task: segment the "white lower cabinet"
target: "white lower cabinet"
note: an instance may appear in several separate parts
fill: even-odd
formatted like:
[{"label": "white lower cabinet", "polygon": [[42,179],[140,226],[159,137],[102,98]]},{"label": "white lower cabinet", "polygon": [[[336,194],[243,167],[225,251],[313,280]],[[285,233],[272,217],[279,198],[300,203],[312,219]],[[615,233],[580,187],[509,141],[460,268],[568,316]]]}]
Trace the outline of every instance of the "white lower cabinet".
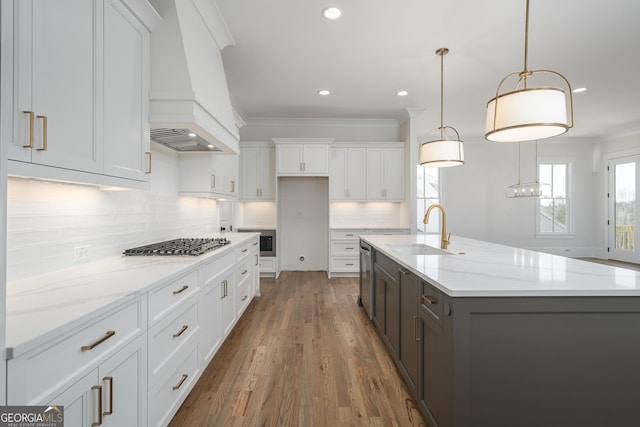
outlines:
[{"label": "white lower cabinet", "polygon": [[103,426],[147,426],[146,393],[146,336],[142,335],[134,341],[124,347],[114,355],[57,396],[49,401],[48,405],[64,406],[64,423],[66,427]]},{"label": "white lower cabinet", "polygon": [[352,275],[359,272],[359,235],[373,235],[380,234],[385,235],[404,234],[408,234],[408,229],[332,229],[330,232],[330,273],[348,275]]}]

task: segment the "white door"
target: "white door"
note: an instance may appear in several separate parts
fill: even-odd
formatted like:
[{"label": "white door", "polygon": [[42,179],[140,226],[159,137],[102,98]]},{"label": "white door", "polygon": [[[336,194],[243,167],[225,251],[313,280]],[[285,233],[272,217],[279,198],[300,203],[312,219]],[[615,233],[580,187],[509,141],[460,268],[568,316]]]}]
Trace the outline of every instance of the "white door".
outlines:
[{"label": "white door", "polygon": [[638,219],[640,219],[640,200],[637,193],[640,188],[640,155],[635,155],[609,160],[608,168],[609,178],[609,207],[608,211],[609,239],[609,258],[629,262],[640,263],[640,253],[638,249]]}]

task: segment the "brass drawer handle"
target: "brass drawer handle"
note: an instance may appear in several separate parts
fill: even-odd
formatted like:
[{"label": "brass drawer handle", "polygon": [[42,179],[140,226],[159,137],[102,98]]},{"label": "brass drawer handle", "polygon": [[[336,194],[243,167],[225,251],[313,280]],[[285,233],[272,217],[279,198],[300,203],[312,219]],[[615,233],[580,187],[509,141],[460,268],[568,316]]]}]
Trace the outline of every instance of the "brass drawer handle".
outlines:
[{"label": "brass drawer handle", "polygon": [[414,323],[414,337],[415,341],[421,341],[421,339],[416,333],[417,331],[416,320],[420,319],[422,317],[416,316],[413,317]]},{"label": "brass drawer handle", "polygon": [[244,275],[249,271],[245,269],[241,274],[242,275]]},{"label": "brass drawer handle", "polygon": [[187,285],[183,285],[181,289],[173,291],[173,295],[176,295],[181,293],[190,287]]},{"label": "brass drawer handle", "polygon": [[46,151],[47,149],[47,128],[48,124],[47,119],[48,121],[47,116],[41,115],[39,115],[36,117],[42,119],[43,123],[43,125],[42,148],[37,148],[37,151]]},{"label": "brass drawer handle", "polygon": [[109,410],[105,412],[103,412],[103,415],[112,415],[113,411],[113,378],[112,376],[108,376],[103,378],[103,381],[108,381],[110,386],[109,389]]},{"label": "brass drawer handle", "polygon": [[188,328],[188,325],[183,325],[180,331],[172,335],[172,336],[174,339],[181,336]]},{"label": "brass drawer handle", "polygon": [[427,295],[422,295],[422,300],[428,304],[433,305],[438,303],[438,301],[432,297]]},{"label": "brass drawer handle", "polygon": [[92,344],[86,346],[82,346],[80,350],[85,351],[91,350],[110,338],[115,335],[115,331],[107,331],[104,337],[100,339]]},{"label": "brass drawer handle", "polygon": [[28,114],[29,116],[29,136],[28,138],[29,142],[27,145],[23,145],[24,148],[32,148],[33,146],[34,130],[34,111],[30,111],[26,110],[28,111],[23,111],[24,114]]},{"label": "brass drawer handle", "polygon": [[102,386],[97,386],[95,385],[90,388],[93,390],[98,390],[98,422],[93,422],[90,426],[95,427],[102,425],[103,420],[102,401]]},{"label": "brass drawer handle", "polygon": [[246,294],[241,300],[241,301],[245,301],[248,297]]},{"label": "brass drawer handle", "polygon": [[241,251],[243,253],[248,251],[248,249],[246,248]]},{"label": "brass drawer handle", "polygon": [[181,379],[178,384],[172,387],[172,390],[178,390],[182,385],[188,377],[188,375],[187,374],[183,374]]},{"label": "brass drawer handle", "polygon": [[146,174],[151,174],[152,172],[152,153],[149,151],[144,153],[147,155],[148,161]]},{"label": "brass drawer handle", "polygon": [[404,275],[408,275],[410,272],[407,270],[401,267],[398,269],[401,274]]}]

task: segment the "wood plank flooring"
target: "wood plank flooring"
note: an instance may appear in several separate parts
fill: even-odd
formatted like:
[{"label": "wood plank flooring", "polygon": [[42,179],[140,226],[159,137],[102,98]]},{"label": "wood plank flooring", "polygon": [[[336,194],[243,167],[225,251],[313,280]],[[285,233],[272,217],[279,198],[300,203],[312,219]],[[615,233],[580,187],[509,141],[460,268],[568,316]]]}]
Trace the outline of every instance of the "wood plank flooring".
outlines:
[{"label": "wood plank flooring", "polygon": [[218,426],[421,426],[426,425],[392,360],[372,324],[357,304],[358,286],[357,278],[338,278],[328,279],[325,272],[283,272],[279,279],[261,279],[261,297],[254,300],[218,352],[172,421],[169,427]]}]

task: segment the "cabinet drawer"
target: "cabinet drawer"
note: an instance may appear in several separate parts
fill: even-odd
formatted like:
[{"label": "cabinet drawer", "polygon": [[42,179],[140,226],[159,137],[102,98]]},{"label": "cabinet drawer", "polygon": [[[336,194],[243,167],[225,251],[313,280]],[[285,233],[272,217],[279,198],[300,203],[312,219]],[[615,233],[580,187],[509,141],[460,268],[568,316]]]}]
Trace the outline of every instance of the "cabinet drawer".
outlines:
[{"label": "cabinet drawer", "polygon": [[251,275],[253,258],[246,258],[238,264],[236,271],[236,281],[239,285]]},{"label": "cabinet drawer", "polygon": [[191,349],[181,354],[173,365],[171,366],[175,368],[158,386],[151,390],[148,396],[148,426],[154,426],[167,425],[191,389],[199,374],[197,353],[199,348],[195,346]]},{"label": "cabinet drawer", "polygon": [[146,318],[143,308],[144,299],[137,299],[108,314],[93,320],[91,324],[77,330],[65,338],[42,346],[18,358],[8,360],[8,403],[26,405],[42,404],[50,398],[50,394],[60,389],[71,379],[83,373],[83,371],[94,367],[130,339],[146,330]]},{"label": "cabinet drawer", "polygon": [[175,280],[174,280],[149,292],[149,313],[150,325],[154,324],[161,318],[179,304],[184,301],[192,295],[199,289],[198,280],[198,271],[195,270]]},{"label": "cabinet drawer", "polygon": [[359,258],[359,244],[357,239],[352,242],[331,242],[331,252],[332,256],[336,256],[347,257],[353,256],[355,258]]},{"label": "cabinet drawer", "polygon": [[421,295],[420,303],[423,311],[439,324],[442,324],[442,322],[445,311],[444,307],[447,302],[445,299],[445,295],[433,286],[426,282],[421,281]]},{"label": "cabinet drawer", "polygon": [[254,241],[252,240],[253,241],[246,242],[236,250],[237,256],[239,261],[243,260],[245,258],[251,253],[254,248],[254,245],[253,246]]},{"label": "cabinet drawer", "polygon": [[331,271],[339,272],[359,272],[359,258],[331,258]]},{"label": "cabinet drawer", "polygon": [[223,256],[215,259],[209,262],[201,267],[202,275],[204,286],[208,285],[220,275],[235,264],[235,253],[232,251]]},{"label": "cabinet drawer", "polygon": [[244,310],[251,300],[250,290],[251,280],[245,280],[239,284],[237,291],[235,295],[236,299],[236,311],[239,319],[240,315]]},{"label": "cabinet drawer", "polygon": [[368,231],[370,235],[402,235],[409,234],[407,229],[372,229]]},{"label": "cabinet drawer", "polygon": [[170,369],[173,365],[173,359],[177,353],[189,343],[196,334],[199,329],[198,321],[197,300],[180,312],[165,319],[150,329],[148,335],[149,344],[148,351],[148,375],[150,387],[152,387],[167,369]]},{"label": "cabinet drawer", "polygon": [[342,230],[331,230],[331,240],[353,240],[357,242],[359,238],[358,235],[364,235],[368,234],[366,229],[346,229]]}]

